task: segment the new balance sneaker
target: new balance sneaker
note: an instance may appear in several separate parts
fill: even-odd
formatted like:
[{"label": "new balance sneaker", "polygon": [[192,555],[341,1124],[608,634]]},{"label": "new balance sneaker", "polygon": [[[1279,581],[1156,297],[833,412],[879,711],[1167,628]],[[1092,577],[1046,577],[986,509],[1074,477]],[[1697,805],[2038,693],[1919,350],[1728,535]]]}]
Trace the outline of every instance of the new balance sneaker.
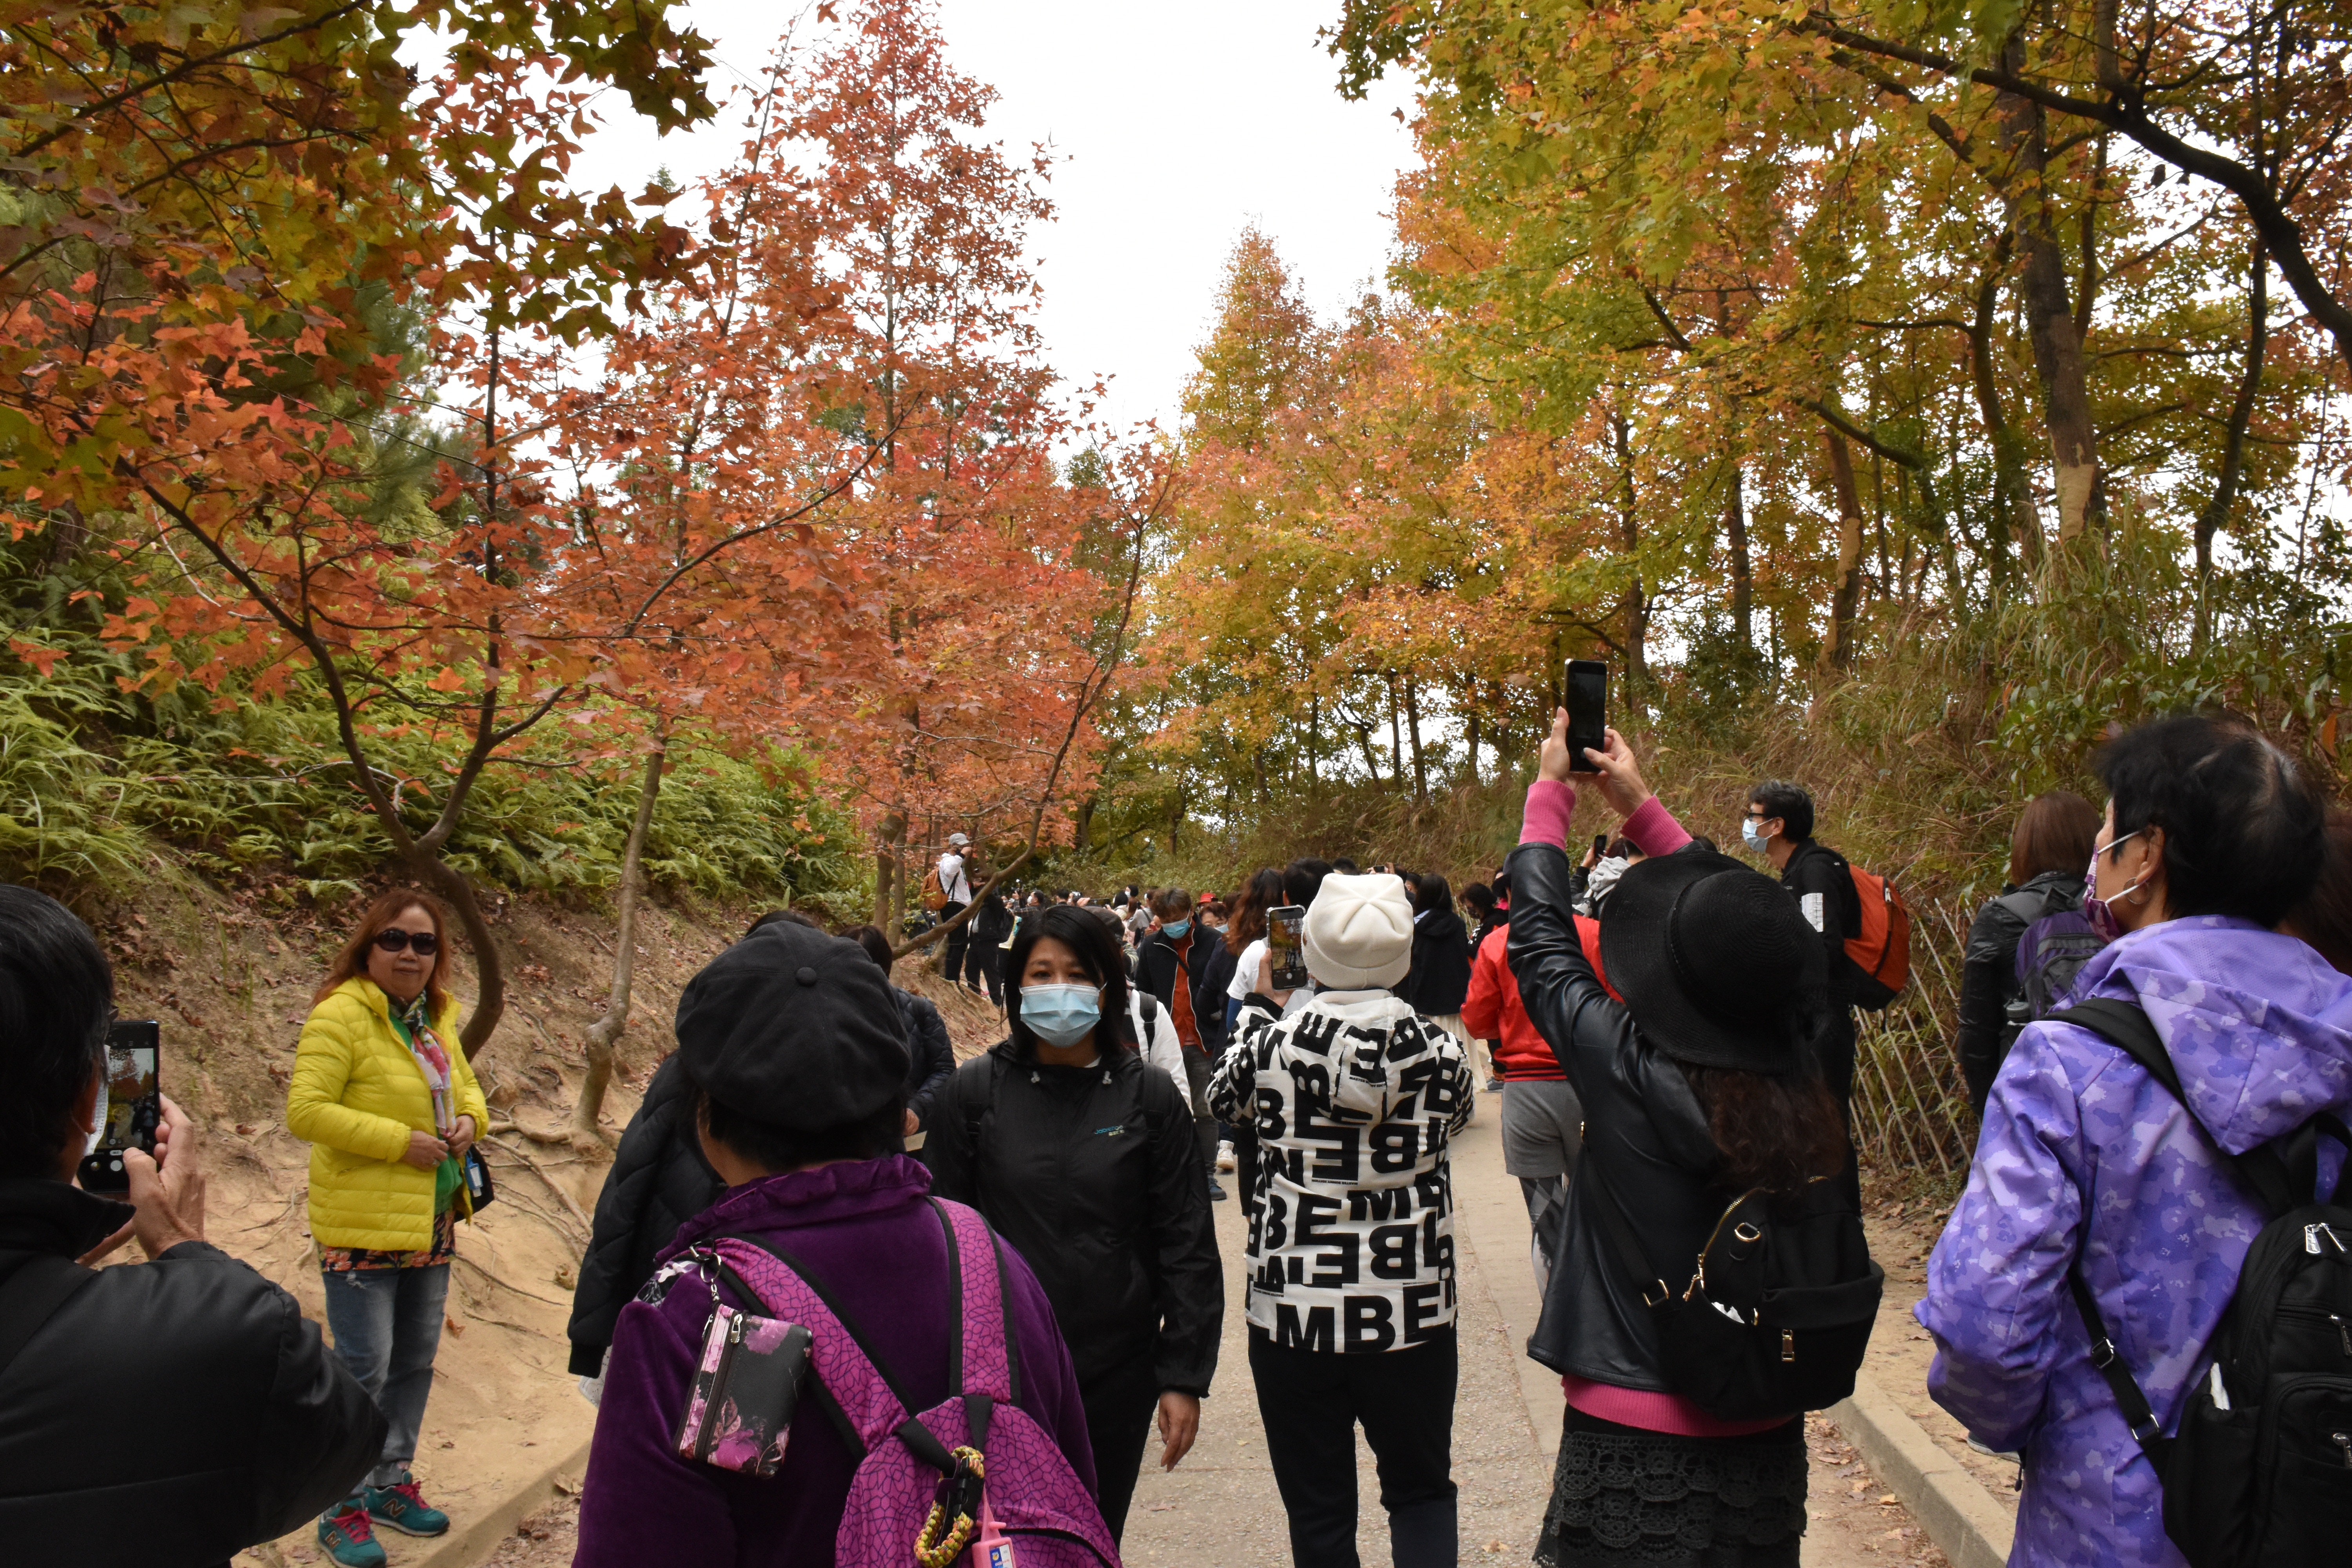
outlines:
[{"label": "new balance sneaker", "polygon": [[411,1479],[388,1488],[370,1488],[366,1493],[367,1514],[377,1523],[412,1536],[436,1536],[446,1533],[451,1525],[447,1515],[423,1501],[418,1485]]},{"label": "new balance sneaker", "polygon": [[388,1559],[384,1550],[374,1539],[369,1513],[362,1509],[347,1503],[339,1512],[320,1520],[317,1527],[318,1540],[331,1560],[345,1568],[384,1568]]},{"label": "new balance sneaker", "polygon": [[1215,1170],[1223,1173],[1236,1171],[1237,1162],[1234,1145],[1229,1140],[1219,1143],[1214,1163]]}]

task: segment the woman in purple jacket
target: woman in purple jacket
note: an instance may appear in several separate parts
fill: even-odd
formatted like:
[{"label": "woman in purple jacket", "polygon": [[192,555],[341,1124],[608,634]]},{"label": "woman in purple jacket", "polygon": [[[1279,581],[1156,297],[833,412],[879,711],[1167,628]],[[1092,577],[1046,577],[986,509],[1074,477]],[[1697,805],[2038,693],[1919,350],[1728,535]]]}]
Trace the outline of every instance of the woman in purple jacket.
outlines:
[{"label": "woman in purple jacket", "polygon": [[[883,973],[856,943],[794,924],[767,926],[720,954],[686,987],[676,1021],[682,1066],[696,1086],[701,1148],[730,1190],[679,1230],[661,1261],[719,1236],[751,1235],[796,1258],[882,1357],[919,1411],[950,1394],[949,1358],[958,1327],[949,1317],[949,1251],[923,1165],[900,1152],[908,1061],[898,1009]],[[835,1562],[835,1536],[857,1460],[815,1396],[802,1398],[778,1473],[762,1479],[680,1458],[674,1444],[713,1307],[699,1277],[659,1270],[618,1319],[583,1495],[577,1568],[820,1567]],[[1092,1456],[1073,1367],[1043,1291],[1024,1262],[1003,1248],[1007,1313],[1020,1364],[1018,1405],[1041,1425],[1090,1492],[1096,1485]]]},{"label": "woman in purple jacket", "polygon": [[[2096,762],[2111,796],[2094,855],[2086,913],[2116,938],[2081,970],[2073,995],[2137,1003],[2162,1039],[2188,1096],[2186,1108],[2119,1048],[2087,1030],[2051,1019],[2026,1027],[1994,1080],[1967,1191],[1934,1251],[1918,1317],[1938,1343],[1929,1392],[1982,1443],[2022,1454],[2023,1481],[2011,1564],[2177,1568],[2184,1561],[2162,1529],[2162,1487],[2090,1357],[2089,1335],[2070,1297],[2068,1273],[2078,1267],[2120,1354],[2168,1435],[2174,1432],[2263,1214],[2218,1162],[2215,1143],[2234,1156],[2296,1128],[2319,1110],[2352,1116],[2352,984],[2302,942],[2269,929],[2310,891],[2323,859],[2322,804],[2293,762],[2247,726],[2186,716],[2145,725],[2113,742]],[[2332,1184],[2340,1157],[2324,1143],[2321,1188]]]}]

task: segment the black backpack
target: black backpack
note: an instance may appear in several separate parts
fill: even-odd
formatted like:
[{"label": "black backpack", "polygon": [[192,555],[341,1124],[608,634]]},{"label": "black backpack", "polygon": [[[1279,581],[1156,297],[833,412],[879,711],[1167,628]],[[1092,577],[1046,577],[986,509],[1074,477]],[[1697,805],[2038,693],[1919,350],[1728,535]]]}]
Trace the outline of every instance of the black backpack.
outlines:
[{"label": "black backpack", "polygon": [[[2291,1133],[2222,1163],[2253,1191],[2270,1218],[2248,1251],[2235,1292],[2209,1344],[2213,1367],[2190,1392],[2176,1437],[2167,1439],[2144,1394],[2119,1357],[2077,1265],[2069,1274],[2073,1296],[2091,1335],[2093,1359],[2163,1484],[2165,1530],[2193,1568],[2294,1568],[2352,1557],[2352,1208],[2344,1207],[2342,1184],[2326,1201],[2310,1201],[2317,1184],[2317,1136],[2323,1131],[2352,1152],[2352,1135],[2336,1117],[2320,1111]],[[2146,1013],[2129,1002],[2093,998],[2057,1015],[2124,1049],[2188,1109],[2176,1068]]]},{"label": "black backpack", "polygon": [[1580,1163],[1573,1181],[1591,1184],[1597,1211],[1621,1263],[1639,1287],[1659,1329],[1664,1373],[1673,1389],[1722,1421],[1761,1420],[1829,1407],[1852,1394],[1883,1295],[1884,1271],[1870,1257],[1860,1220],[1839,1177],[1819,1179],[1784,1201],[1759,1188],[1743,1194],[1726,1209],[1698,1256],[1690,1283],[1678,1296],[1652,1265],[1626,1215],[1589,1157]]},{"label": "black backpack", "polygon": [[2044,895],[2022,891],[2003,896],[1998,902],[2027,922],[2015,952],[2014,973],[2020,993],[2005,1005],[2005,1020],[2000,1040],[2000,1060],[2004,1060],[2026,1025],[2051,1016],[2063,1004],[2082,967],[2106,946],[2081,910],[2081,893]]}]

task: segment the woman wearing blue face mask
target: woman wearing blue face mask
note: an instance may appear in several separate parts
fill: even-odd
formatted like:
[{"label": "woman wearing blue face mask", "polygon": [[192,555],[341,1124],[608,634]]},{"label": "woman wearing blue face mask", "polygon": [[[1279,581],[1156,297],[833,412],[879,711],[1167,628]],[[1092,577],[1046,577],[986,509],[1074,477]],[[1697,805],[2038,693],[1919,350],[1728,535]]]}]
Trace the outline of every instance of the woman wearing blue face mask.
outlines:
[{"label": "woman wearing blue face mask", "polygon": [[935,1098],[924,1152],[938,1195],[976,1206],[1036,1272],[1073,1354],[1094,1451],[1102,1512],[1115,1537],[1121,1532],[1156,1410],[1162,1468],[1172,1468],[1192,1445],[1217,1357],[1224,1295],[1207,1184],[1187,1094],[1164,1070],[1144,1065],[1131,1037],[1125,960],[1110,926],[1083,909],[1057,905],[1023,921],[1005,959],[1010,1037],[960,1068]]}]

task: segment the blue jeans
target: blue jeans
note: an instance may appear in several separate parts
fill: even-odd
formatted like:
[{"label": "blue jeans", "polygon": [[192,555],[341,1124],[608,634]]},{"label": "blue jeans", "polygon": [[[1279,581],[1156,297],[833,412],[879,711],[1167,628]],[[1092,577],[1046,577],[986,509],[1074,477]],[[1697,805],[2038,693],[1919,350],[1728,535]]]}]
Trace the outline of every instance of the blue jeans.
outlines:
[{"label": "blue jeans", "polygon": [[388,1432],[379,1462],[364,1484],[382,1489],[407,1480],[431,1387],[434,1363],[442,1330],[450,1265],[323,1272],[326,1316],[339,1357],[388,1420]]}]

